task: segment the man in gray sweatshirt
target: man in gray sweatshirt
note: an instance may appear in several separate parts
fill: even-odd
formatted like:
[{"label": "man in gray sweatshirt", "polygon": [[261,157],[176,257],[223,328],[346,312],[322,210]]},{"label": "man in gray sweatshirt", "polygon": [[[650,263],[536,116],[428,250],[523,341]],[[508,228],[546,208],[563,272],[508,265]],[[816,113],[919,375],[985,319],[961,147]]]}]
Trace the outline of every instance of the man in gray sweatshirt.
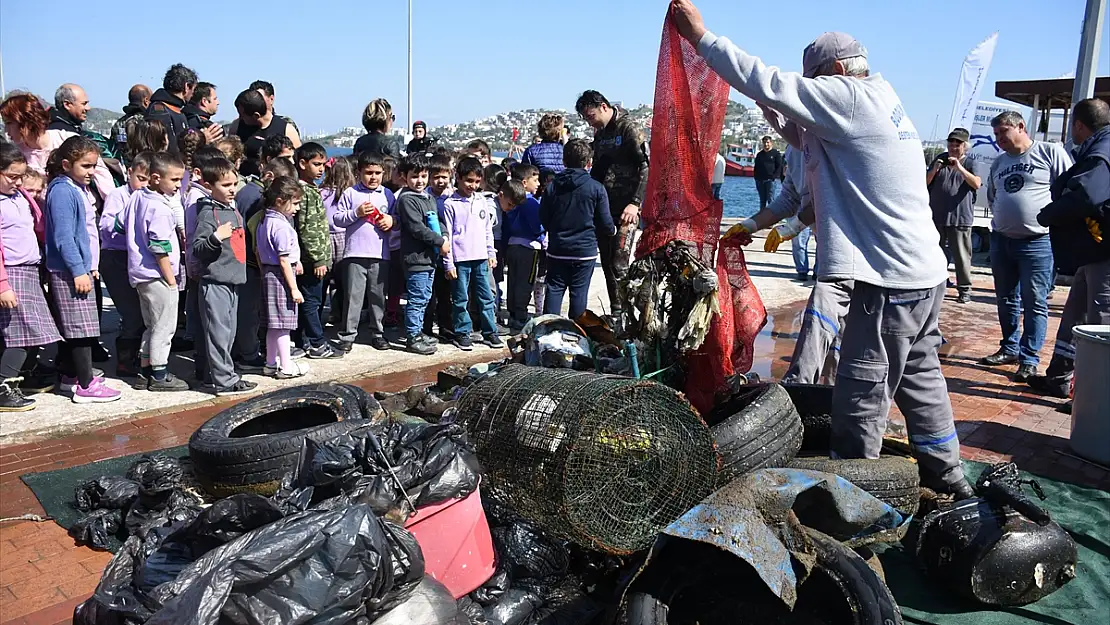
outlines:
[{"label": "man in gray sweatshirt", "polygon": [[[1038,212],[1052,201],[1051,188],[1056,179],[1062,176],[1072,164],[1072,159],[1061,145],[1032,139],[1026,131],[1024,120],[1019,113],[1007,111],[992,119],[991,124],[999,147],[1003,150],[992,163],[989,178],[988,200],[992,210],[992,227],[990,253],[998,314],[1002,335],[999,350],[978,362],[991,366],[1004,365],[1017,362],[1019,366],[1013,378],[1017,382],[1025,382],[1036,374],[1048,324],[1048,293],[1052,285],[1054,261],[1048,228],[1037,222]],[[1024,316],[1019,339],[1019,317]]]},{"label": "man in gray sweatshirt", "polygon": [[[819,280],[855,280],[850,309],[844,329],[832,409],[832,456],[844,458],[878,458],[892,400],[904,415],[925,486],[961,499],[975,494],[963,475],[951,404],[937,354],[941,341],[938,318],[947,276],[947,264],[934,226],[922,168],[922,142],[891,85],[878,75],[870,75],[864,46],[844,33],[825,33],[804,50],[802,74],[781,71],[744,52],[727,39],[710,33],[690,0],[672,0],[672,14],[679,31],[718,74],[741,93],[777,111],[804,131],[802,142],[806,182],[813,197],[813,210],[803,212],[800,223],[817,223]],[[795,236],[799,230],[775,231],[782,239]]]}]

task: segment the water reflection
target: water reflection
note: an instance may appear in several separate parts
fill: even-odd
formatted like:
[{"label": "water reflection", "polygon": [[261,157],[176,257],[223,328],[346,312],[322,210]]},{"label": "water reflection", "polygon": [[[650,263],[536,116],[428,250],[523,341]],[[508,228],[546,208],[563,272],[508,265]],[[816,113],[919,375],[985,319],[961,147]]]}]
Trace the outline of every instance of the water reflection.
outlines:
[{"label": "water reflection", "polygon": [[789,359],[793,351],[801,325],[806,302],[803,300],[767,313],[767,323],[755,340],[753,365],[751,371],[758,374],[761,379],[781,379],[789,367]]}]

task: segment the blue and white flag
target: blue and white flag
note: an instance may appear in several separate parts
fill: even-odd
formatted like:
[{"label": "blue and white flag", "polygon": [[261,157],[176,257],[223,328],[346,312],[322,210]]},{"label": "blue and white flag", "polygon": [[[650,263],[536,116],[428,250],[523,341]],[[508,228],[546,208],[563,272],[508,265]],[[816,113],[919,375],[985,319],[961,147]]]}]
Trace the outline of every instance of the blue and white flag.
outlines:
[{"label": "blue and white flag", "polygon": [[962,70],[956,93],[951,119],[947,131],[959,127],[967,129],[971,129],[980,95],[986,82],[986,78],[993,56],[997,42],[998,32],[991,35],[972,49],[963,62]]}]

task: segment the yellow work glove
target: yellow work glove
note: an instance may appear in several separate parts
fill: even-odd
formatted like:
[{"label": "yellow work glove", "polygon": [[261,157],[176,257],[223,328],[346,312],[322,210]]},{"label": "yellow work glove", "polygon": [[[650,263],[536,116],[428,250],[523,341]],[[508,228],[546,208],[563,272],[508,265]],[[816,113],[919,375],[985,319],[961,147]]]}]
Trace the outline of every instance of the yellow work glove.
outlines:
[{"label": "yellow work glove", "polygon": [[757,228],[756,224],[753,219],[748,218],[741,221],[733,226],[725,233],[724,238],[736,236],[743,234],[751,234],[755,232]]},{"label": "yellow work glove", "polygon": [[772,229],[765,241],[764,251],[768,253],[772,253],[776,252],[781,244],[796,237],[796,236],[807,227],[796,216],[791,218]]},{"label": "yellow work glove", "polygon": [[1084,218],[1089,232],[1093,238],[1098,243],[1102,243],[1103,239],[1103,234],[1099,225],[1098,222],[1091,218]]}]

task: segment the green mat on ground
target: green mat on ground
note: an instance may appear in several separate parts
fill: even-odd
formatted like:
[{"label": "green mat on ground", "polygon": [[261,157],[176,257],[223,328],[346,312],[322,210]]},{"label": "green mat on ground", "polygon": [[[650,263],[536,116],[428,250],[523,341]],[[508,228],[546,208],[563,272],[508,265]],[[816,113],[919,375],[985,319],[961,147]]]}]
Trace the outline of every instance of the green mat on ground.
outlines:
[{"label": "green mat on ground", "polygon": [[[1022,625],[1026,624],[1071,625],[1092,625],[1110,623],[1110,493],[1032,475],[1043,487],[1048,498],[1040,503],[1077,542],[1079,555],[1077,578],[1055,593],[1034,604],[1017,608],[999,608],[987,606],[955,596],[942,585],[926,577],[919,568],[913,554],[900,545],[892,545],[879,555],[890,589],[902,610],[905,623],[911,625]],[[965,461],[969,481],[973,482],[988,465]]]},{"label": "green mat on ground", "polygon": [[[144,455],[160,454],[175,458],[188,456],[188,446],[180,446],[152,452],[141,453],[104,460],[68,468],[45,472],[23,474],[20,478],[31,490],[38,500],[46,513],[67,530],[85,514],[74,506],[74,489],[81,483],[107,475],[124,476],[132,464]],[[114,553],[122,544],[114,538],[110,538],[109,550]]]}]

